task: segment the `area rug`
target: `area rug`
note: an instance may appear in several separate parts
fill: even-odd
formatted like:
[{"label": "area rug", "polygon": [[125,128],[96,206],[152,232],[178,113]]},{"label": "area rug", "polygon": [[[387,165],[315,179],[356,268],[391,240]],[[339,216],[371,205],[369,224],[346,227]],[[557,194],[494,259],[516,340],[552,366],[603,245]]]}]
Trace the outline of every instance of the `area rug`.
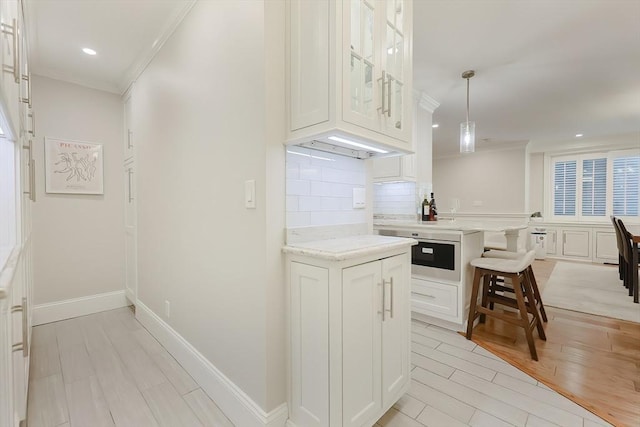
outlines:
[{"label": "area rug", "polygon": [[618,269],[614,266],[598,265],[558,261],[542,292],[542,299],[545,305],[570,310],[640,323],[640,304],[633,303],[633,298],[628,295],[628,290],[623,286],[618,274]]}]

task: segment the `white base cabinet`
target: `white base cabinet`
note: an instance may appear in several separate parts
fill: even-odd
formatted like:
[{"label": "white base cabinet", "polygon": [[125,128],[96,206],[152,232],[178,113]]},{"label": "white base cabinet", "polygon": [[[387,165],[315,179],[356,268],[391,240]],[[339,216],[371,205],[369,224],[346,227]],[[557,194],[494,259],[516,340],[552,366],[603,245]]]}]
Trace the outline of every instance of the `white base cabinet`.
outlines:
[{"label": "white base cabinet", "polygon": [[616,263],[619,261],[617,243],[617,239],[614,231],[605,229],[600,230],[598,229],[593,229],[592,236],[592,246],[594,250],[593,262],[610,263]]},{"label": "white base cabinet", "polygon": [[546,255],[555,258],[589,261],[599,263],[609,263],[618,264],[618,259],[617,241],[612,224],[593,225],[587,224],[564,224],[556,223],[549,225],[536,223],[536,227],[542,227],[546,228]]},{"label": "white base cabinet", "polygon": [[288,425],[303,427],[338,426],[344,427],[371,426],[407,391],[410,383],[410,253],[405,249],[401,252],[382,254],[377,258],[358,258],[345,261],[330,261],[301,256],[288,256],[290,302],[290,417]]}]

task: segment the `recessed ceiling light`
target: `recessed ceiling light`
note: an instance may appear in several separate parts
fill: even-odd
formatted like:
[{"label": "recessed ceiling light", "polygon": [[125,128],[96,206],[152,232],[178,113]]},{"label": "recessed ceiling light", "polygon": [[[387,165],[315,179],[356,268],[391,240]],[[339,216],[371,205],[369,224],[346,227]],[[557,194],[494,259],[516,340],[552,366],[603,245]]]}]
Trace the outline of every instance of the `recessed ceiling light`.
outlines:
[{"label": "recessed ceiling light", "polygon": [[98,53],[94,50],[90,48],[83,48],[82,50],[85,54],[93,56],[97,54]]},{"label": "recessed ceiling light", "polygon": [[581,133],[579,133],[574,136],[578,138],[583,136],[583,134]]},{"label": "recessed ceiling light", "polygon": [[439,124],[435,123],[433,125],[432,123],[432,128],[438,128],[439,126]]}]

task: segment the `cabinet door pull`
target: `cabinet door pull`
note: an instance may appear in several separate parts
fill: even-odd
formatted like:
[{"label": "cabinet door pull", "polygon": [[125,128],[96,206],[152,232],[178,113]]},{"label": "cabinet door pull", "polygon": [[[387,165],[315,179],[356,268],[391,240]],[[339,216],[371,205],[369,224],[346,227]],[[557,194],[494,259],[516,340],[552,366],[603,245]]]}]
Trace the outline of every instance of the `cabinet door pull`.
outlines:
[{"label": "cabinet door pull", "polygon": [[128,169],[128,200],[130,204],[133,200],[134,200],[132,194],[132,175],[133,171],[130,169]]},{"label": "cabinet door pull", "polygon": [[132,131],[130,130],[128,130],[127,141],[127,148],[129,149],[133,147],[132,142]]},{"label": "cabinet door pull", "polygon": [[32,105],[31,98],[31,77],[30,73],[28,74],[22,74],[22,80],[23,80],[27,82],[27,96],[26,98],[22,98],[20,99],[22,103],[26,103],[30,109]]},{"label": "cabinet door pull", "polygon": [[387,115],[389,117],[391,117],[391,111],[392,105],[391,101],[392,87],[392,82],[393,78],[389,73],[388,77],[387,90],[387,104],[388,102]]},{"label": "cabinet door pull", "polygon": [[394,317],[394,282],[393,277],[391,277],[390,282],[390,318],[393,319]]},{"label": "cabinet door pull", "polygon": [[386,298],[386,282],[383,278],[382,285],[382,321],[384,322],[386,319],[386,304],[385,306]]},{"label": "cabinet door pull", "polygon": [[35,203],[36,201],[36,192],[35,171],[36,167],[35,164],[35,160],[31,158],[30,163],[30,197],[31,201]]},{"label": "cabinet door pull", "polygon": [[381,95],[382,97],[381,108],[378,108],[383,116],[386,113],[385,106],[387,103],[386,98],[385,85],[387,84],[387,80],[386,73],[383,69],[382,74],[382,76],[380,80],[381,82]]},{"label": "cabinet door pull", "polygon": [[28,130],[28,133],[32,135],[34,137],[36,136],[36,132],[35,128],[36,128],[35,124],[36,120],[35,115],[35,111],[31,111],[28,115],[32,120],[31,126],[31,130]]},{"label": "cabinet door pull", "polygon": [[22,299],[22,339],[23,345],[22,349],[24,358],[29,356],[29,346],[28,315],[27,300],[25,296]]},{"label": "cabinet door pull", "polygon": [[20,83],[19,63],[19,59],[17,29],[17,21],[15,18],[11,21],[13,25],[1,24],[2,33],[8,35],[12,36],[13,42],[13,66],[3,65],[3,71],[12,73],[14,76],[15,83]]},{"label": "cabinet door pull", "polygon": [[13,344],[12,348],[12,352],[24,351],[24,347],[22,342],[14,344]]}]

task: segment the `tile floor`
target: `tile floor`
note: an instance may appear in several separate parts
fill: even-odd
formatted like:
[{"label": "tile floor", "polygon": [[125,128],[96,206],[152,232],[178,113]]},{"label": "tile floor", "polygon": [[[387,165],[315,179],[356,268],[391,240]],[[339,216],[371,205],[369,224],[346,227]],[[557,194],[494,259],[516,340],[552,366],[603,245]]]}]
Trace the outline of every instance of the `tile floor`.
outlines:
[{"label": "tile floor", "polygon": [[[131,309],[125,308],[36,327],[33,331],[32,358],[28,414],[30,427],[166,426],[170,427],[233,426],[215,404],[173,358],[134,318]],[[608,424],[602,420],[456,333],[414,321],[412,328],[412,382],[410,390],[377,424],[384,427],[463,426],[573,426],[588,427]]]}]

